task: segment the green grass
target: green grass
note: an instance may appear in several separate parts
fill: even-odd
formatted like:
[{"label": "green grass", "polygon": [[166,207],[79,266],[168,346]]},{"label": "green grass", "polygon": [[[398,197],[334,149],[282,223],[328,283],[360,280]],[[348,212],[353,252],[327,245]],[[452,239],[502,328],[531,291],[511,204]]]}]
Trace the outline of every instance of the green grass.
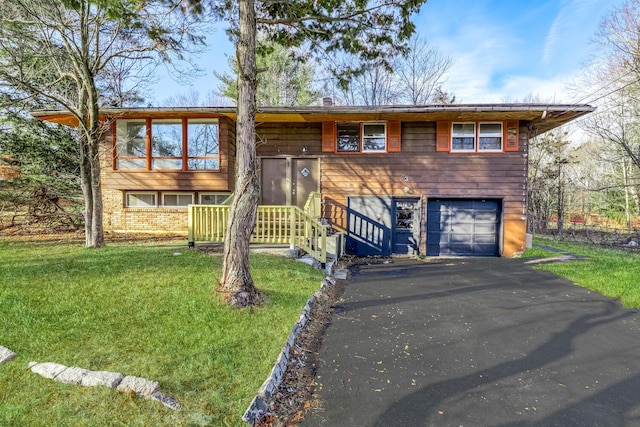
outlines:
[{"label": "green grass", "polygon": [[[88,250],[76,243],[28,243],[0,242],[0,344],[16,352],[19,356],[0,367],[0,425],[117,426],[246,425],[239,419],[269,372],[307,298],[319,288],[322,272],[300,263],[275,256],[252,255],[252,272],[257,286],[267,294],[267,303],[260,308],[237,310],[229,309],[213,291],[220,272],[220,259],[181,247],[157,247],[138,245],[111,245],[99,250]],[[181,411],[173,411],[156,402],[136,398],[102,387],[88,388],[57,383],[34,374],[26,367],[29,361],[60,363],[92,370],[109,370],[156,380],[163,391],[175,397],[184,406]]]},{"label": "green grass", "polygon": [[[566,278],[581,286],[595,291],[607,296],[619,299],[624,306],[636,308],[640,307],[640,257],[640,253],[632,253],[622,250],[577,243],[569,243],[537,238],[534,242],[558,248],[571,253],[588,257],[588,260],[546,264],[535,267],[547,270]],[[534,248],[526,251],[525,256],[555,256],[560,255]]]}]

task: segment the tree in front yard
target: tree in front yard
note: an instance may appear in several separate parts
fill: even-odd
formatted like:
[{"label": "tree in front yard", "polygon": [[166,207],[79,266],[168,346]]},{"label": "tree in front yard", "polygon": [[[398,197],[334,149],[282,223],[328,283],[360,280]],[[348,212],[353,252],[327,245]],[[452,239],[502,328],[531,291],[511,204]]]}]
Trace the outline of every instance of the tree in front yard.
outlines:
[{"label": "tree in front yard", "polygon": [[256,153],[256,132],[255,128],[256,98],[259,76],[257,64],[256,41],[258,32],[286,47],[294,47],[328,64],[332,54],[346,53],[355,55],[359,59],[354,67],[349,65],[330,69],[339,82],[346,82],[352,77],[361,73],[370,65],[390,66],[390,61],[399,54],[405,54],[409,51],[408,43],[415,30],[411,18],[426,0],[391,1],[387,0],[271,0],[267,1],[245,0],[214,0],[210,3],[195,1],[200,4],[209,4],[217,18],[227,21],[230,25],[229,33],[235,45],[238,65],[238,94],[236,150],[237,170],[235,196],[231,205],[224,250],[222,275],[217,290],[225,294],[230,305],[238,307],[257,304],[262,300],[251,276],[249,262],[249,241],[256,222],[256,215],[260,192],[259,169]]},{"label": "tree in front yard", "polygon": [[151,65],[160,60],[169,61],[181,58],[193,46],[201,42],[198,23],[174,4],[170,8],[161,0],[78,0],[70,1],[48,0],[0,0],[0,93],[7,106],[20,100],[32,98],[38,100],[45,109],[63,109],[69,112],[78,128],[80,184],[83,192],[86,247],[95,248],[104,246],[99,153],[99,142],[107,127],[100,119],[99,107],[137,98],[112,78],[126,73],[131,80],[136,80],[136,71],[144,70],[144,64]]}]

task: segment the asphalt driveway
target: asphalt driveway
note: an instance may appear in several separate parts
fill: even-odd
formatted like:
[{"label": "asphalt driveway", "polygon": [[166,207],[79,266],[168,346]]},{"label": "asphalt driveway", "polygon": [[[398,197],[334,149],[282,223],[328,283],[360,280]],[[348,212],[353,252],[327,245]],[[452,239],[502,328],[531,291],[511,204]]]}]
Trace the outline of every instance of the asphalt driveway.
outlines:
[{"label": "asphalt driveway", "polygon": [[396,260],[389,264],[359,266],[346,289],[341,306],[328,329],[320,352],[314,405],[303,422],[304,426],[640,426],[640,317],[636,310],[625,309],[615,301],[581,288],[548,272],[533,270],[522,261],[500,258],[467,258],[430,261]]}]

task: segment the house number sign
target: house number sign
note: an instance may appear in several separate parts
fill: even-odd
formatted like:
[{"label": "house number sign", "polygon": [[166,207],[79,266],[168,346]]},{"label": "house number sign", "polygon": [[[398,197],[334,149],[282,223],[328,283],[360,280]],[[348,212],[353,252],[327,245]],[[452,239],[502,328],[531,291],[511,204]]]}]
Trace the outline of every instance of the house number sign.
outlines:
[{"label": "house number sign", "polygon": [[310,170],[306,167],[304,167],[300,172],[303,177],[307,177],[310,173]]}]

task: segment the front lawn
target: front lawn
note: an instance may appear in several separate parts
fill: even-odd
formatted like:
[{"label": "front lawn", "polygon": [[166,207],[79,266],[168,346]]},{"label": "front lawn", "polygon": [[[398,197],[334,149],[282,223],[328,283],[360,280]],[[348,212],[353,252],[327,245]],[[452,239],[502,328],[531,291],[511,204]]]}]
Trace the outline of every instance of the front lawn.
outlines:
[{"label": "front lawn", "polygon": [[[227,308],[213,290],[220,271],[220,259],[181,246],[167,247],[113,244],[99,250],[88,250],[76,243],[30,243],[0,242],[0,344],[16,352],[19,356],[0,367],[0,425],[38,426],[43,425],[68,426],[124,425],[129,426],[244,425],[240,417],[265,379],[308,297],[319,288],[322,272],[295,261],[268,255],[252,255],[253,276],[258,287],[266,292],[268,302],[262,308],[238,310]],[[101,387],[88,388],[58,383],[32,373],[26,366],[30,361],[51,362],[93,370],[108,370],[158,381],[162,391],[174,396],[182,405],[182,411],[173,411],[154,401],[149,401]]]},{"label": "front lawn", "polygon": [[[568,279],[579,285],[610,297],[619,299],[624,306],[636,308],[640,307],[640,254],[630,252],[620,249],[615,249],[586,244],[562,242],[548,239],[536,238],[533,242],[554,247],[578,255],[585,256],[589,260],[555,263],[541,265],[535,268],[545,269]],[[534,248],[526,251],[525,255],[543,256],[548,253],[551,257],[560,255]]]}]

